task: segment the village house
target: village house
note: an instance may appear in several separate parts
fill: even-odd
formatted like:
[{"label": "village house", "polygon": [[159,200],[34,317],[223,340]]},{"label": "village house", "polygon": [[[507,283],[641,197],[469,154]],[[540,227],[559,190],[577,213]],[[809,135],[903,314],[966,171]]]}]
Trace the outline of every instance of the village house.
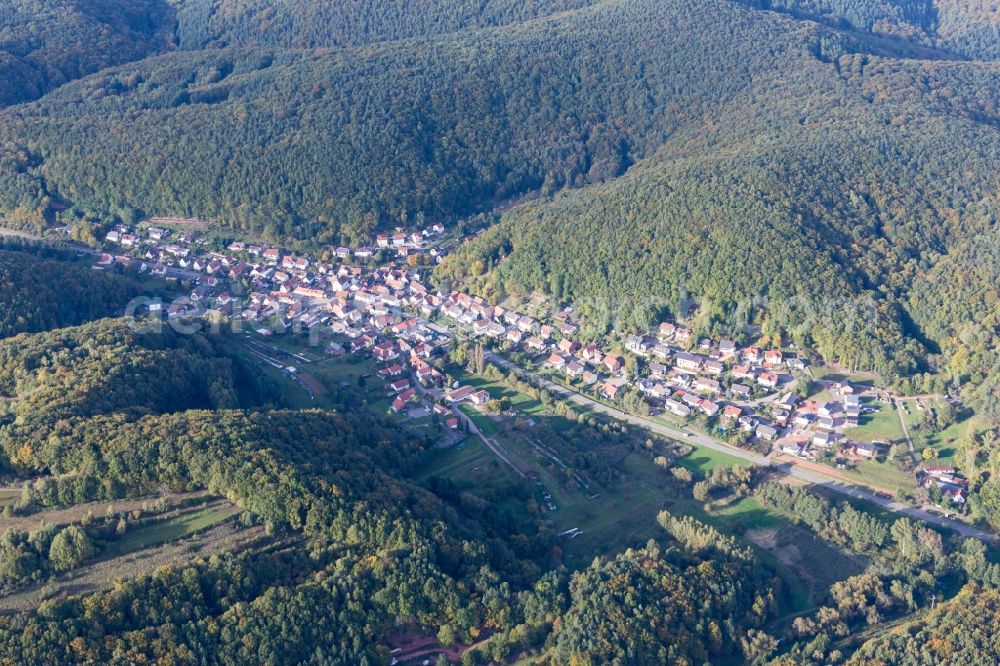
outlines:
[{"label": "village house", "polygon": [[372,355],[378,362],[385,362],[399,358],[399,353],[391,341],[386,341],[375,346],[372,350]]},{"label": "village house", "polygon": [[813,434],[811,442],[815,445],[821,447],[829,447],[833,442],[834,437],[832,433],[828,432],[817,432]]},{"label": "village house", "polygon": [[387,378],[397,376],[403,373],[404,369],[402,365],[398,363],[391,365],[386,367],[379,370],[377,374],[381,377]]},{"label": "village house", "polygon": [[694,390],[704,393],[716,394],[721,392],[721,387],[719,381],[706,377],[697,377],[694,382]]},{"label": "village house", "polygon": [[669,346],[665,344],[658,344],[653,347],[652,352],[653,356],[659,359],[663,360],[667,360],[672,356],[672,352]]},{"label": "village house", "polygon": [[394,381],[390,383],[390,387],[393,392],[399,393],[411,387],[408,379],[403,378]]},{"label": "village house", "polygon": [[825,402],[818,406],[817,411],[818,415],[823,416],[831,416],[839,411],[839,408],[836,403],[830,402]]},{"label": "village house", "polygon": [[621,380],[615,379],[609,379],[604,384],[601,391],[602,395],[606,398],[613,400],[617,399],[620,396],[624,389],[625,384]]},{"label": "village house", "polygon": [[657,332],[658,337],[665,340],[673,339],[675,332],[675,324],[668,322],[664,322],[659,325]]},{"label": "village house", "polygon": [[402,411],[408,403],[416,401],[417,397],[417,393],[415,389],[409,388],[398,395],[391,405],[391,409],[394,413],[398,413]]},{"label": "village house", "polygon": [[770,425],[761,423],[757,427],[755,433],[758,438],[767,441],[772,441],[777,438],[778,434],[777,429]]},{"label": "village house", "polygon": [[714,416],[720,411],[720,406],[716,403],[707,399],[702,399],[699,404],[699,409],[706,415],[710,417]]},{"label": "village house", "polygon": [[730,387],[730,393],[738,399],[747,399],[751,395],[752,391],[751,387],[745,385],[737,384],[732,384]]},{"label": "village house", "polygon": [[579,355],[584,361],[593,365],[600,364],[603,360],[604,357],[602,352],[594,345],[588,345],[582,349]]},{"label": "village house", "polygon": [[876,458],[878,454],[878,447],[873,443],[857,442],[854,447],[855,452],[858,456],[871,459]]},{"label": "village house", "polygon": [[625,346],[628,351],[638,355],[645,355],[650,351],[651,345],[642,336],[636,335],[629,335],[626,340]]},{"label": "village house", "polygon": [[727,405],[723,410],[723,419],[727,421],[735,421],[739,419],[742,414],[742,408],[738,406],[734,405]]},{"label": "village house", "polygon": [[604,363],[610,373],[616,374],[620,373],[624,367],[624,363],[622,358],[618,356],[609,355],[604,358]]},{"label": "village house", "polygon": [[555,369],[560,369],[564,367],[567,362],[565,358],[561,355],[553,351],[550,355],[544,366]]},{"label": "village house", "polygon": [[457,403],[463,401],[477,391],[474,386],[460,386],[446,393],[445,396],[446,401],[452,403]]},{"label": "village house", "polygon": [[758,384],[767,388],[775,388],[778,384],[779,380],[779,376],[777,373],[769,372],[764,372],[757,379]]},{"label": "village house", "polygon": [[580,349],[580,344],[567,338],[562,338],[558,343],[558,348],[562,351],[567,354],[572,354]]},{"label": "village house", "polygon": [[779,350],[767,350],[764,354],[764,363],[768,364],[771,367],[776,367],[781,365],[783,360],[783,353]]},{"label": "village house", "polygon": [[692,372],[697,372],[701,369],[702,363],[702,357],[688,352],[680,352],[676,355],[675,364],[681,370]]},{"label": "village house", "polygon": [[941,492],[942,496],[948,498],[958,504],[964,504],[967,499],[968,481],[962,477],[958,476],[954,467],[942,466],[929,466],[918,469],[917,475],[920,487],[929,488],[935,485]]},{"label": "village house", "polygon": [[649,370],[652,376],[664,376],[669,372],[668,367],[664,364],[655,361],[651,361],[648,365]]},{"label": "village house", "polygon": [[806,457],[809,445],[808,441],[796,440],[786,440],[781,443],[780,448],[783,453],[799,457]]},{"label": "village house", "polygon": [[664,403],[664,406],[667,411],[681,417],[687,417],[690,413],[690,408],[683,404],[671,398],[667,398]]},{"label": "village house", "polygon": [[490,395],[486,390],[481,390],[473,393],[468,397],[469,401],[473,404],[478,406],[485,405],[490,399]]}]

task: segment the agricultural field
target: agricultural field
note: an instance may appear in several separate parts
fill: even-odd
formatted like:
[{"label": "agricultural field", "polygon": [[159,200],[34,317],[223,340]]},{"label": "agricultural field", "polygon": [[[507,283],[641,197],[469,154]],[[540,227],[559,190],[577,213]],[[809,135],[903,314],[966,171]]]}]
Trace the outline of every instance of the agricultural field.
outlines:
[{"label": "agricultural field", "polygon": [[[529,479],[522,479],[509,467],[501,462],[478,438],[470,437],[456,447],[436,451],[416,476],[424,484],[433,476],[446,477],[475,493],[488,495],[516,483],[530,488],[533,501],[525,502],[506,500],[503,506],[522,516],[538,515],[556,536],[563,562],[570,567],[586,566],[597,555],[609,553],[660,536],[654,520],[658,511],[665,508],[677,514],[691,515],[741,539],[754,548],[763,563],[775,570],[783,582],[782,613],[789,613],[816,605],[831,582],[859,571],[864,567],[801,528],[790,524],[785,517],[767,510],[750,498],[704,505],[691,499],[689,488],[675,481],[669,471],[658,468],[648,455],[623,448],[620,459],[608,461],[621,473],[618,481],[607,486],[588,479],[586,488],[572,478],[566,469],[532,445],[530,431],[513,429],[496,433],[494,437],[518,468],[527,471]],[[694,451],[674,463],[692,470],[696,479],[716,466],[740,464],[740,459],[697,446]]]}]

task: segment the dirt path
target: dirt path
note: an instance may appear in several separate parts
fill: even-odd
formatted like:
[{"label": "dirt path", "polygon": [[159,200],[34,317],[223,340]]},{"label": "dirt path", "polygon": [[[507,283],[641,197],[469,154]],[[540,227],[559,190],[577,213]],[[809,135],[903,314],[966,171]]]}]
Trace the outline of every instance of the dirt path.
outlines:
[{"label": "dirt path", "polygon": [[914,464],[918,463],[914,445],[906,424],[905,416],[902,402],[896,399],[895,404],[896,411],[905,440],[908,446],[911,457]]},{"label": "dirt path", "polygon": [[147,575],[164,566],[187,562],[196,557],[202,557],[245,549],[267,538],[261,525],[248,528],[241,527],[233,521],[226,521],[189,537],[107,559],[95,561],[56,581],[36,585],[0,598],[0,614],[9,614],[34,609],[46,598],[61,595],[74,596],[111,588],[117,580]]},{"label": "dirt path", "polygon": [[167,493],[161,496],[151,496],[144,499],[104,501],[79,504],[63,509],[40,511],[26,516],[0,517],[0,532],[14,528],[33,531],[43,522],[50,525],[59,526],[81,521],[89,513],[98,518],[105,516],[110,508],[117,513],[140,509],[145,505],[151,505],[162,497],[175,504],[208,496],[208,492],[203,490],[186,493]]}]

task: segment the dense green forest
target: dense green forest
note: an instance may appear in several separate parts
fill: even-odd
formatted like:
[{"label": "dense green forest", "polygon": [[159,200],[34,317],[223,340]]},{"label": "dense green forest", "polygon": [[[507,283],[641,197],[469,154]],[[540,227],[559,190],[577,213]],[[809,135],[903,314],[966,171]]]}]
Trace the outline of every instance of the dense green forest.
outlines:
[{"label": "dense green forest", "polygon": [[1000,12],[994,3],[979,1],[952,0],[745,0],[751,5],[813,19],[839,26],[845,26],[944,49],[964,58],[992,60],[1000,59]]},{"label": "dense green forest", "polygon": [[864,644],[848,663],[852,666],[929,666],[945,663],[964,664],[971,666],[984,666],[995,663],[998,652],[996,623],[1000,613],[1000,597],[996,590],[970,586],[963,589],[956,598],[939,606],[932,612],[913,622],[904,624],[900,629],[888,632]]},{"label": "dense green forest", "polygon": [[137,60],[168,48],[173,38],[173,11],[167,0],[7,0],[0,7],[0,107],[36,98],[65,83],[108,67]]},{"label": "dense green forest", "polygon": [[[697,333],[749,342],[760,336],[881,377],[915,393],[961,390],[981,422],[954,441],[954,458],[970,481],[973,516],[1000,517],[1000,438],[989,423],[1000,423],[1000,241],[995,218],[1000,140],[1000,12],[984,0],[350,0],[12,0],[0,10],[0,225],[40,230],[67,223],[74,235],[155,214],[197,216],[233,232],[299,247],[370,243],[375,230],[475,217],[491,226],[443,260],[433,275],[438,288],[465,288],[493,300],[540,291],[577,307],[585,341],[690,314]],[[626,486],[635,464],[663,467],[663,482],[642,489],[658,517],[649,532],[570,557],[540,502],[541,482],[514,476],[482,489],[469,480],[422,473],[440,453],[431,427],[401,427],[347,383],[329,396],[328,409],[289,409],[275,380],[233,354],[237,339],[115,317],[140,288],[130,276],[95,271],[50,250],[0,247],[0,472],[4,477],[5,513],[37,527],[0,532],[0,585],[5,591],[51,581],[101,557],[102,544],[119,536],[115,514],[52,527],[43,521],[47,510],[201,490],[239,505],[233,529],[260,532],[253,546],[207,557],[190,548],[182,564],[130,577],[91,594],[46,599],[32,611],[0,616],[0,664],[390,664],[393,646],[426,639],[430,648],[462,646],[461,664],[505,663],[528,654],[541,666],[617,664],[993,664],[1000,566],[987,546],[893,514],[874,514],[746,468],[719,466],[704,475],[674,458],[691,449],[581,412],[515,374],[485,367],[473,348],[455,346],[449,360],[532,399],[557,418],[511,424],[607,494]],[[796,570],[750,539],[741,519],[773,523],[857,567],[812,591],[795,615],[786,614]],[[502,214],[489,211],[527,193],[539,196]]]},{"label": "dense green forest", "polygon": [[[988,373],[992,366],[990,307],[996,291],[986,286],[967,308],[954,299],[955,262],[975,262],[989,272],[983,253],[990,236],[995,167],[1000,155],[996,67],[899,59],[869,54],[835,53],[825,44],[828,59],[799,53],[798,72],[779,69],[759,74],[751,91],[718,111],[712,124],[676,131],[657,152],[615,180],[555,195],[511,210],[491,229],[447,259],[436,273],[441,286],[464,284],[485,295],[539,290],[576,303],[591,321],[591,334],[647,327],[661,316],[680,316],[693,302],[699,306],[697,327],[708,334],[740,336],[744,324],[760,323],[771,340],[779,334],[846,366],[876,370],[890,381],[918,373],[914,389],[969,384],[976,405],[995,414]],[[959,347],[950,340],[974,321],[982,329],[975,354],[955,373],[944,368]],[[781,89],[781,100],[767,91]]]},{"label": "dense green forest", "polygon": [[94,271],[86,265],[51,259],[28,252],[0,250],[0,339],[20,333],[31,333],[78,324],[123,310],[129,299],[139,293],[136,284],[128,278]]},{"label": "dense green forest", "polygon": [[351,2],[319,2],[311,0],[183,0],[178,7],[177,42],[182,49],[241,46],[265,46],[312,49],[326,47],[349,46],[419,37],[426,37],[485,27],[506,25],[590,5],[594,0],[501,0],[432,2],[428,0],[362,0]]},{"label": "dense green forest", "polygon": [[47,439],[50,429],[70,419],[117,413],[131,418],[195,408],[235,408],[265,401],[269,390],[253,369],[219,353],[208,338],[198,335],[182,335],[165,326],[147,332],[128,319],[104,319],[83,325],[30,335],[23,334],[0,341],[0,394],[11,401],[5,406],[10,423],[2,434],[12,460],[30,466],[35,443],[49,442],[58,446],[58,441]]},{"label": "dense green forest", "polygon": [[[552,19],[440,40],[400,42],[358,49],[328,51],[245,49],[178,52],[113,70],[64,87],[40,102],[11,109],[0,120],[0,136],[11,152],[2,172],[4,207],[22,221],[40,223],[55,198],[133,219],[141,212],[188,214],[215,219],[274,238],[299,237],[317,243],[367,240],[375,229],[419,218],[449,219],[494,200],[532,190],[595,182],[620,174],[631,162],[653,151],[671,132],[700,118],[747,88],[752,70],[772,67],[770,52],[794,49],[784,20],[758,20],[751,10],[721,4],[709,14],[694,0],[668,5],[640,0],[622,0]],[[718,34],[735,30],[722,54]]]},{"label": "dense green forest", "polygon": [[[97,74],[0,114],[2,208],[16,225],[43,225],[57,202],[130,221],[151,213],[203,216],[275,240],[293,238],[317,244],[368,241],[374,230],[405,222],[454,218],[530,190],[554,196],[516,210],[438,271],[442,286],[468,284],[482,292],[541,290],[581,304],[591,314],[595,334],[616,324],[601,313],[614,313],[626,328],[639,328],[693,300],[702,306],[700,328],[716,334],[756,322],[849,367],[877,370],[890,381],[917,373],[915,388],[961,384],[976,387],[970,398],[987,412],[995,399],[982,377],[993,365],[980,355],[959,373],[939,373],[958,347],[948,342],[964,321],[928,304],[944,296],[912,302],[926,272],[988,229],[996,163],[1000,155],[998,73],[992,64],[952,61],[920,42],[880,39],[719,0],[655,3],[648,0],[611,0],[521,23],[494,6],[476,15],[503,25],[469,34],[451,34],[342,49],[304,49],[286,39],[327,9],[315,3],[229,8],[189,5],[222,21],[219,42],[237,47],[179,51]],[[264,21],[266,46],[243,45],[250,26]],[[902,18],[916,21],[927,12],[916,5],[894,6]],[[312,46],[338,43],[322,30],[304,42]],[[525,4],[523,17],[546,12]]]},{"label": "dense green forest", "polygon": [[[772,583],[748,551],[716,531],[689,520],[660,519],[671,549],[654,543],[595,563],[578,574],[559,569],[546,573],[511,541],[491,535],[480,521],[406,478],[431,443],[361,412],[226,409],[238,380],[208,337],[136,332],[122,320],[101,320],[79,327],[11,338],[3,342],[4,394],[16,398],[0,435],[5,454],[19,473],[56,473],[59,477],[38,500],[45,505],[135,496],[162,488],[181,491],[200,487],[233,500],[277,536],[308,540],[302,545],[212,558],[129,581],[85,599],[51,600],[36,612],[0,618],[0,659],[22,663],[177,661],[296,663],[311,656],[332,664],[384,663],[384,639],[394,626],[411,627],[437,636],[444,644],[494,635],[472,663],[501,660],[512,651],[544,648],[568,663],[644,661],[700,662],[740,649],[747,630],[759,627],[774,610]],[[31,533],[11,532],[0,539],[0,570],[13,577],[66,570],[93,553],[93,538],[83,529]],[[634,618],[626,623],[610,620],[617,611]],[[647,615],[659,623],[654,631],[644,627]]]}]

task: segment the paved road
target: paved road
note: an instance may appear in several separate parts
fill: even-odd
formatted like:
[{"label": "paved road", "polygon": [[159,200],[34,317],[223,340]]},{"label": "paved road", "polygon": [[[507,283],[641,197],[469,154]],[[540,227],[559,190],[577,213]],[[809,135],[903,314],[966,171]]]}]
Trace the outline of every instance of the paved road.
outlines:
[{"label": "paved road", "polygon": [[646,418],[627,413],[603,404],[529,371],[495,354],[487,352],[485,356],[488,360],[509,370],[517,370],[532,375],[540,385],[557,395],[587,408],[639,426],[665,436],[706,447],[743,460],[751,464],[771,467],[777,471],[846,496],[871,502],[887,510],[953,530],[962,536],[993,542],[997,542],[997,535],[990,532],[913,507],[897,501],[880,496],[856,486],[838,482],[818,473],[804,469],[789,463],[775,463],[770,458],[730,446],[706,435],[685,429],[681,432]]}]

